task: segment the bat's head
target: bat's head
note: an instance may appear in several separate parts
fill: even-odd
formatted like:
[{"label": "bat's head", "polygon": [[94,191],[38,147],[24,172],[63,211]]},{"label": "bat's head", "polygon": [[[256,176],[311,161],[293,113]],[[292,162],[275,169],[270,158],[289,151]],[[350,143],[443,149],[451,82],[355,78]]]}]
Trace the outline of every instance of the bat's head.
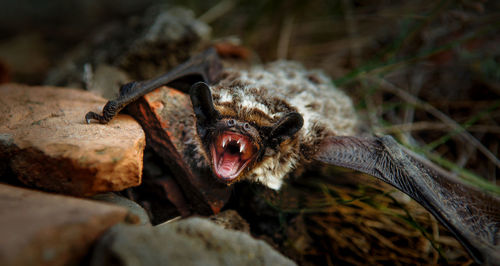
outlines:
[{"label": "bat's head", "polygon": [[274,124],[267,126],[260,126],[251,121],[244,121],[237,117],[225,116],[220,114],[214,105],[209,87],[204,83],[200,82],[193,85],[190,91],[190,95],[196,119],[197,132],[203,144],[203,147],[210,160],[210,164],[213,172],[217,179],[227,184],[231,184],[242,178],[261,162],[267,154],[278,146],[284,141],[294,136],[301,128],[303,124],[303,119],[301,115],[295,112],[291,112],[287,114]]}]

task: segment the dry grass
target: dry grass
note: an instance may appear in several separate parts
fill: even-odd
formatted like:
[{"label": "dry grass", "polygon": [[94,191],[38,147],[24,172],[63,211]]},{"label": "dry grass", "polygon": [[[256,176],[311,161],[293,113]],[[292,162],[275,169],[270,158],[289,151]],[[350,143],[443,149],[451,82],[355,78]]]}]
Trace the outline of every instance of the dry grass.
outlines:
[{"label": "dry grass", "polygon": [[[445,230],[437,222],[427,211],[403,194],[382,183],[371,182],[356,186],[325,183],[323,177],[314,178],[310,174],[307,180],[301,179],[287,187],[277,195],[267,192],[260,195],[276,211],[280,221],[280,239],[278,247],[286,254],[303,265],[325,265],[352,264],[356,265],[415,264],[432,265],[444,263],[459,265],[472,264],[471,260],[457,241]],[[338,172],[334,175],[338,178],[355,178],[366,181],[372,178],[347,172]]]}]

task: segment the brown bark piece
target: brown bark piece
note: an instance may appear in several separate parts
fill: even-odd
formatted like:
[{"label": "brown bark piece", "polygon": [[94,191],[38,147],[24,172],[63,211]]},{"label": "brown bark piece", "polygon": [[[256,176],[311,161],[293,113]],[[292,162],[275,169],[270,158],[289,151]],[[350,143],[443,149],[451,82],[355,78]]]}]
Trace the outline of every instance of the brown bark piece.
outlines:
[{"label": "brown bark piece", "polygon": [[[159,154],[174,173],[175,177],[183,192],[184,196],[190,203],[193,211],[203,214],[207,214],[218,213],[230,197],[230,189],[226,186],[216,182],[210,174],[206,173],[197,172],[196,169],[191,169],[187,161],[183,158],[184,150],[189,148],[185,145],[184,139],[187,130],[193,130],[194,116],[189,96],[177,90],[166,87],[161,87],[146,95],[128,107],[128,110],[141,124],[146,133],[148,144]],[[177,197],[177,200],[171,199],[172,202],[184,202],[173,190],[169,197]],[[164,188],[169,189],[170,184]]]},{"label": "brown bark piece", "polygon": [[129,116],[119,115],[107,125],[85,123],[84,116],[90,110],[99,111],[106,102],[104,99],[86,91],[48,87],[34,87],[12,84],[0,85],[0,160],[0,169],[10,168],[22,182],[28,185],[52,191],[87,196],[101,192],[122,190],[129,187],[139,185],[141,181],[143,151],[145,144],[145,137],[140,125]]},{"label": "brown bark piece", "polygon": [[128,212],[125,208],[93,201],[46,193],[0,184],[0,265],[61,265],[76,264],[88,253],[91,246],[108,228],[117,223],[125,220]]}]

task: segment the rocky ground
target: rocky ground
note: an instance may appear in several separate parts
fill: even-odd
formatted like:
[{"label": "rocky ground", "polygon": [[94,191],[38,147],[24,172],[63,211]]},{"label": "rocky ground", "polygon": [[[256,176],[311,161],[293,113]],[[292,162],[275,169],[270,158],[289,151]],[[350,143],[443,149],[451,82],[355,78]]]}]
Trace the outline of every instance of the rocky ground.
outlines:
[{"label": "rocky ground", "polygon": [[[209,26],[193,19],[192,13],[185,9],[169,9],[165,12],[149,11],[135,26],[106,35],[106,40],[80,48],[47,75],[47,84],[62,85],[74,87],[32,86],[11,83],[0,86],[0,220],[1,243],[0,248],[0,265],[66,265],[70,264],[99,265],[119,264],[150,265],[168,262],[175,265],[295,265],[264,241],[253,238],[249,233],[249,226],[236,212],[227,211],[211,218],[192,218],[166,223],[180,214],[172,203],[161,206],[161,210],[170,210],[169,215],[162,216],[159,210],[152,208],[145,209],[134,201],[114,193],[141,185],[143,173],[143,160],[146,141],[144,132],[139,124],[128,115],[120,115],[107,125],[85,123],[84,116],[89,111],[100,112],[107,99],[114,97],[120,84],[129,80],[150,78],[185,60],[208,40]],[[156,57],[160,51],[171,56],[163,58]],[[168,202],[171,193],[161,199]],[[145,173],[154,171],[154,164]],[[152,227],[150,215],[156,224]],[[152,205],[162,205],[155,200]]]},{"label": "rocky ground", "polygon": [[[176,177],[180,174],[150,142],[140,124],[128,114],[121,114],[108,125],[85,124],[84,116],[87,111],[99,112],[106,100],[116,96],[120,85],[133,80],[142,80],[157,76],[209,46],[216,45],[229,64],[249,64],[258,61],[251,50],[244,48],[231,38],[214,39],[207,23],[224,15],[229,1],[223,1],[197,20],[191,10],[169,6],[146,7],[150,2],[134,5],[126,1],[112,12],[96,11],[89,1],[74,1],[79,7],[72,17],[83,20],[91,10],[98,26],[82,40],[77,23],[60,27],[58,34],[65,37],[71,49],[54,52],[47,37],[38,33],[20,34],[0,43],[0,116],[0,256],[0,265],[109,265],[145,265],[169,263],[187,265],[229,265],[396,264],[470,264],[471,260],[457,241],[422,208],[406,197],[369,178],[337,169],[307,169],[303,179],[294,179],[278,193],[253,184],[239,184],[230,193],[200,202],[197,195],[183,195]],[[261,38],[270,38],[272,28],[281,27],[281,35],[273,40],[278,42],[278,58],[285,58],[289,54],[305,63],[314,59],[331,74],[343,74],[348,80],[357,74],[347,72],[364,53],[370,53],[370,49],[361,50],[362,46],[376,42],[360,36],[350,36],[358,44],[327,57],[320,53],[326,48],[344,46],[346,41],[313,46],[301,45],[301,41],[308,38],[321,40],[322,36],[309,36],[306,27],[332,32],[319,21],[297,28],[296,49],[287,50],[287,25],[293,24],[293,18],[287,17],[282,25],[274,25],[252,34],[245,40],[266,57],[270,53]],[[379,125],[375,113],[386,119],[397,117],[399,109],[383,113],[383,107],[374,104],[394,97],[373,91],[362,95],[359,105],[369,106],[360,113],[367,115],[370,124]],[[152,110],[158,107],[156,96],[168,88],[162,88],[144,99]],[[368,79],[350,86],[356,90],[373,86]],[[443,64],[451,55],[445,52],[430,58]],[[405,75],[388,77],[396,84],[406,83]],[[53,21],[66,20],[69,13],[57,13]],[[235,10],[234,25],[238,28],[242,15]],[[494,176],[495,170],[485,164],[480,167]],[[312,56],[301,57],[301,50],[313,51]],[[29,20],[38,21],[37,12],[33,11]],[[337,176],[337,180],[325,182],[325,176]],[[1,25],[10,25],[6,14]],[[126,17],[134,8],[141,11]],[[430,76],[430,69],[418,73]],[[10,83],[19,81],[37,86]],[[405,118],[413,112],[405,109]],[[230,202],[223,208],[218,202]],[[348,17],[346,24],[354,27]],[[399,72],[412,71],[402,67]],[[52,61],[47,54],[58,58]]]},{"label": "rocky ground", "polygon": [[[148,212],[135,202],[111,192],[141,185],[145,136],[139,124],[128,115],[120,115],[107,125],[85,123],[83,115],[90,110],[98,110],[106,103],[103,98],[82,90],[58,87],[33,87],[15,84],[0,85],[1,108],[0,151],[2,166],[0,189],[0,265],[61,265],[74,264],[107,265],[114,263],[128,264],[138,262],[142,265],[160,264],[166,260],[174,264],[193,265],[294,265],[295,263],[277,252],[264,241],[255,239],[249,234],[248,225],[236,212],[225,212],[211,218],[194,218],[152,226]],[[30,187],[38,190],[22,188]]]}]

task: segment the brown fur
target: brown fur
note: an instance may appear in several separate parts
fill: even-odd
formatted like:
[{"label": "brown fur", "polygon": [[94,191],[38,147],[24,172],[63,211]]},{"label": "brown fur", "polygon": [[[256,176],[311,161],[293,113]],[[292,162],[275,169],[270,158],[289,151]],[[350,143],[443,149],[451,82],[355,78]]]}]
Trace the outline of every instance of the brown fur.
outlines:
[{"label": "brown fur", "polygon": [[[274,148],[268,147],[261,160],[257,161],[242,174],[242,178],[260,182],[274,189],[279,189],[285,176],[295,169],[298,164],[309,161],[323,139],[329,135],[351,135],[355,133],[356,119],[350,98],[335,88],[330,80],[320,72],[305,70],[301,65],[291,62],[277,62],[266,66],[254,68],[250,70],[228,69],[222,75],[222,79],[211,88],[215,108],[223,117],[249,123],[255,127],[271,127],[289,112],[298,112],[304,117],[304,127],[293,137],[284,141]],[[197,140],[199,148],[203,147],[201,140]]]}]

